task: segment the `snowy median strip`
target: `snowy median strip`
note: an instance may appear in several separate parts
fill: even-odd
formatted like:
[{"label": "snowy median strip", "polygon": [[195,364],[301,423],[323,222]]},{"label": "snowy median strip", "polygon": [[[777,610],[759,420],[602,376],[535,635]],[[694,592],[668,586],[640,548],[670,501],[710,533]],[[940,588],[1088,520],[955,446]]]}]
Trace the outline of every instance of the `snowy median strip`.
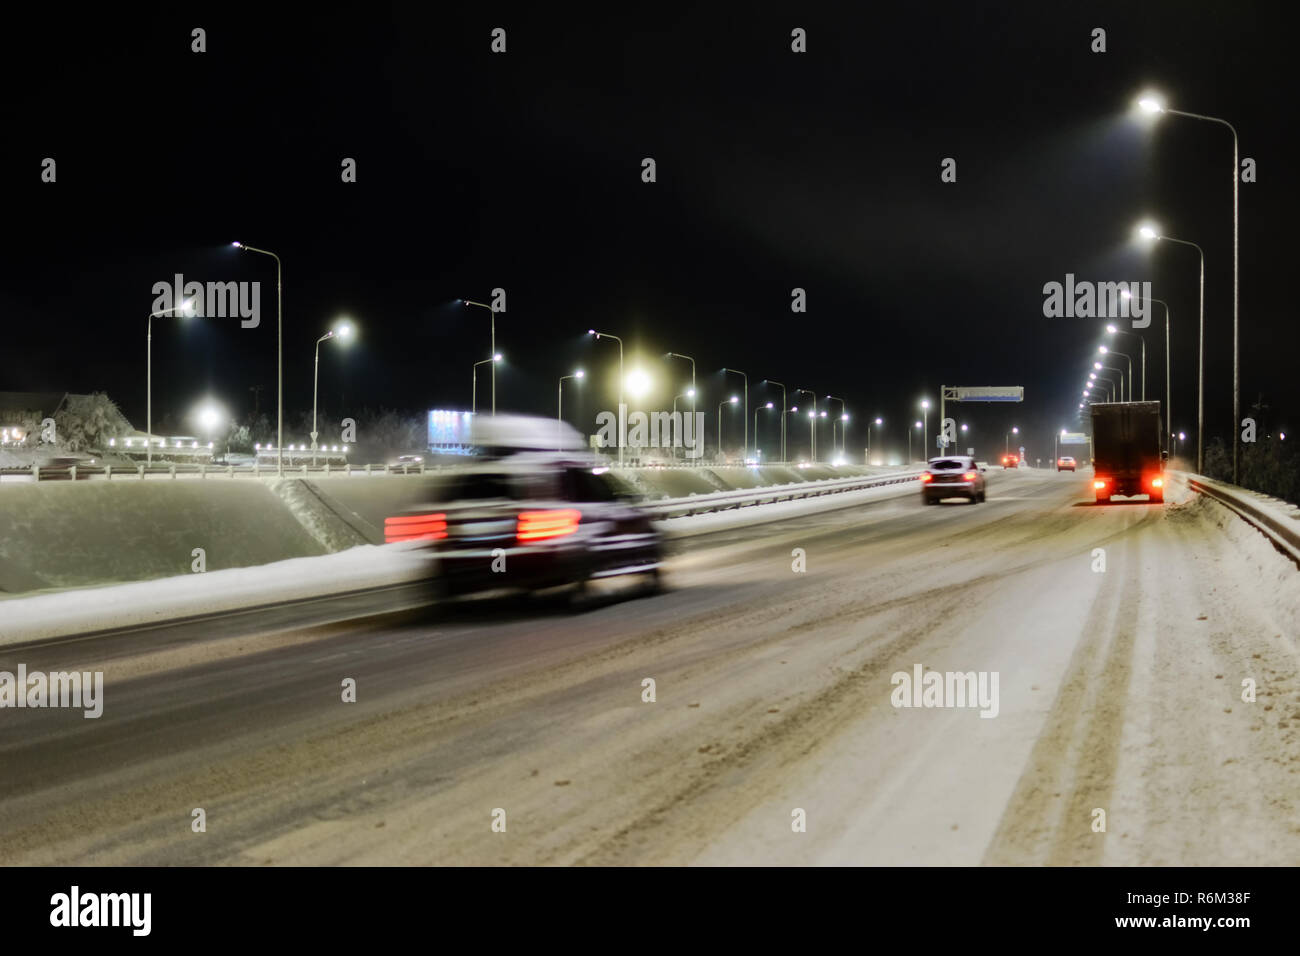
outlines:
[{"label": "snowy median strip", "polygon": [[428,574],[429,562],[401,546],[363,545],[330,555],[289,559],[255,567],[227,569],[123,584],[48,593],[0,601],[0,647],[36,640],[165,623],[184,619],[416,581]]}]

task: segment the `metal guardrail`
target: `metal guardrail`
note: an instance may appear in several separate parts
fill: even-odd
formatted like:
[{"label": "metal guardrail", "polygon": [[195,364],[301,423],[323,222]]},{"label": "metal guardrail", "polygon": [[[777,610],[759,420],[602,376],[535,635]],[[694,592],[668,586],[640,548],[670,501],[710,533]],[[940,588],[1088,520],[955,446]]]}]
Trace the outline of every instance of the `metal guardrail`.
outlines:
[{"label": "metal guardrail", "polygon": [[1215,499],[1233,511],[1270,539],[1275,546],[1300,566],[1300,518],[1292,518],[1282,513],[1282,509],[1293,509],[1300,515],[1300,510],[1285,502],[1223,482],[1190,473],[1171,471],[1173,475],[1187,484],[1192,490]]},{"label": "metal guardrail", "polygon": [[[165,465],[52,465],[0,470],[0,480],[17,481],[171,479],[182,477],[214,478],[229,477],[276,478],[278,473],[274,466],[169,463]],[[363,465],[332,466],[327,464],[315,466],[304,464],[283,469],[285,477],[374,475],[381,476],[423,475],[460,467],[456,465],[406,465],[396,466],[375,463]]]},{"label": "metal guardrail", "polygon": [[657,520],[733,509],[753,505],[803,499],[825,495],[914,481],[921,475],[920,470],[882,477],[872,476],[793,483],[756,489],[745,489],[648,502],[642,507]]}]

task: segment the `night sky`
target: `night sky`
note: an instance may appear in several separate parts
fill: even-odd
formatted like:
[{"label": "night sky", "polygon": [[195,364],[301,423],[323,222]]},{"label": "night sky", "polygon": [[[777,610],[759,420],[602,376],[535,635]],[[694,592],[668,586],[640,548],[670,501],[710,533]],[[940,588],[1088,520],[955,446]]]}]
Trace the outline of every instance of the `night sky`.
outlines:
[{"label": "night sky", "polygon": [[[1173,117],[1137,122],[1130,104],[1149,86],[1178,108],[1230,119],[1259,178],[1240,188],[1241,414],[1264,394],[1271,426],[1300,428],[1299,337],[1292,300],[1297,183],[1288,146],[1295,94],[1293,41],[1274,8],[1245,4],[928,4],[698,8],[653,4],[568,13],[549,6],[362,5],[288,13],[230,3],[124,7],[92,16],[58,10],[9,22],[3,60],[4,255],[0,257],[0,390],[108,391],[138,427],[144,427],[145,322],[157,280],[263,281],[263,322],[250,331],[233,319],[155,320],[154,415],[178,420],[205,395],[244,416],[260,384],[263,411],[275,409],[274,263],[230,248],[233,239],[276,251],[284,261],[285,414],[310,408],[313,342],[342,314],[361,332],[350,348],[322,347],[321,404],[336,417],[369,408],[468,408],[472,362],[490,356],[488,313],[454,304],[505,287],[508,312],[498,317],[499,407],[554,416],[557,376],[582,366],[592,378],[564,400],[590,420],[615,402],[617,348],[584,335],[589,326],[625,336],[629,360],[660,384],[645,406],[664,409],[689,380],[689,365],[659,358],[668,349],[697,357],[704,410],[741,387],[717,374],[726,365],[749,373],[751,401],[780,399],[757,385],[765,377],[844,397],[853,418],[848,445],[861,451],[866,419],[884,416],[886,443],[899,450],[924,395],[937,405],[939,384],[1026,386],[1024,406],[961,406],[953,417],[970,424],[981,454],[1000,452],[1005,430],[1019,424],[1033,453],[1049,456],[1052,431],[1070,426],[1104,321],[1042,316],[1044,282],[1145,280],[1174,308],[1174,429],[1195,428],[1197,258],[1186,247],[1135,245],[1132,227],[1145,216],[1206,249],[1206,437],[1228,436],[1231,419],[1231,137],[1222,126]],[[1148,332],[1148,396],[1163,391],[1163,330],[1158,319]],[[808,313],[791,314],[791,288],[807,290]],[[790,52],[792,28],[807,29],[808,53]],[[507,54],[489,51],[493,27],[507,30]],[[1092,28],[1107,29],[1107,53],[1090,52]],[[340,182],[342,158],[357,159],[357,183]],[[957,183],[939,181],[943,158],[957,159]],[[207,53],[190,52],[192,28],[207,30]],[[641,158],[656,159],[658,182],[641,182]],[[45,156],[57,159],[57,183],[39,180]]]}]

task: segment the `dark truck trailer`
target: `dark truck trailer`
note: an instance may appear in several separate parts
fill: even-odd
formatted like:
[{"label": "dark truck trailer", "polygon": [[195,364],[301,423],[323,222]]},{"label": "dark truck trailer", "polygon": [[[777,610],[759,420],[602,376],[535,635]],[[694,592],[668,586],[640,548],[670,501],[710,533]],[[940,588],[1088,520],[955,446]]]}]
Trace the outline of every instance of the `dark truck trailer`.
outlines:
[{"label": "dark truck trailer", "polygon": [[1114,496],[1148,495],[1152,503],[1164,503],[1164,456],[1161,450],[1161,410],[1159,402],[1129,402],[1125,403],[1104,403],[1091,405],[1093,445],[1094,488],[1097,502],[1107,502]]}]

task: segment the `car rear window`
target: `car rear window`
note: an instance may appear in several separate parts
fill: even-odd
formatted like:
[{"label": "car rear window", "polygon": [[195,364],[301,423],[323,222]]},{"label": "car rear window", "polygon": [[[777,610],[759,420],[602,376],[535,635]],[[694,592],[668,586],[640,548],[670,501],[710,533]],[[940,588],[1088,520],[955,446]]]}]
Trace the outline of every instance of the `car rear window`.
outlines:
[{"label": "car rear window", "polygon": [[554,500],[557,496],[555,476],[550,474],[503,474],[487,473],[460,476],[449,483],[444,497],[449,501],[476,501],[500,499],[518,501],[541,500]]},{"label": "car rear window", "polygon": [[957,470],[967,468],[967,463],[963,461],[954,459],[948,460],[937,460],[930,463],[930,468],[940,470]]}]

